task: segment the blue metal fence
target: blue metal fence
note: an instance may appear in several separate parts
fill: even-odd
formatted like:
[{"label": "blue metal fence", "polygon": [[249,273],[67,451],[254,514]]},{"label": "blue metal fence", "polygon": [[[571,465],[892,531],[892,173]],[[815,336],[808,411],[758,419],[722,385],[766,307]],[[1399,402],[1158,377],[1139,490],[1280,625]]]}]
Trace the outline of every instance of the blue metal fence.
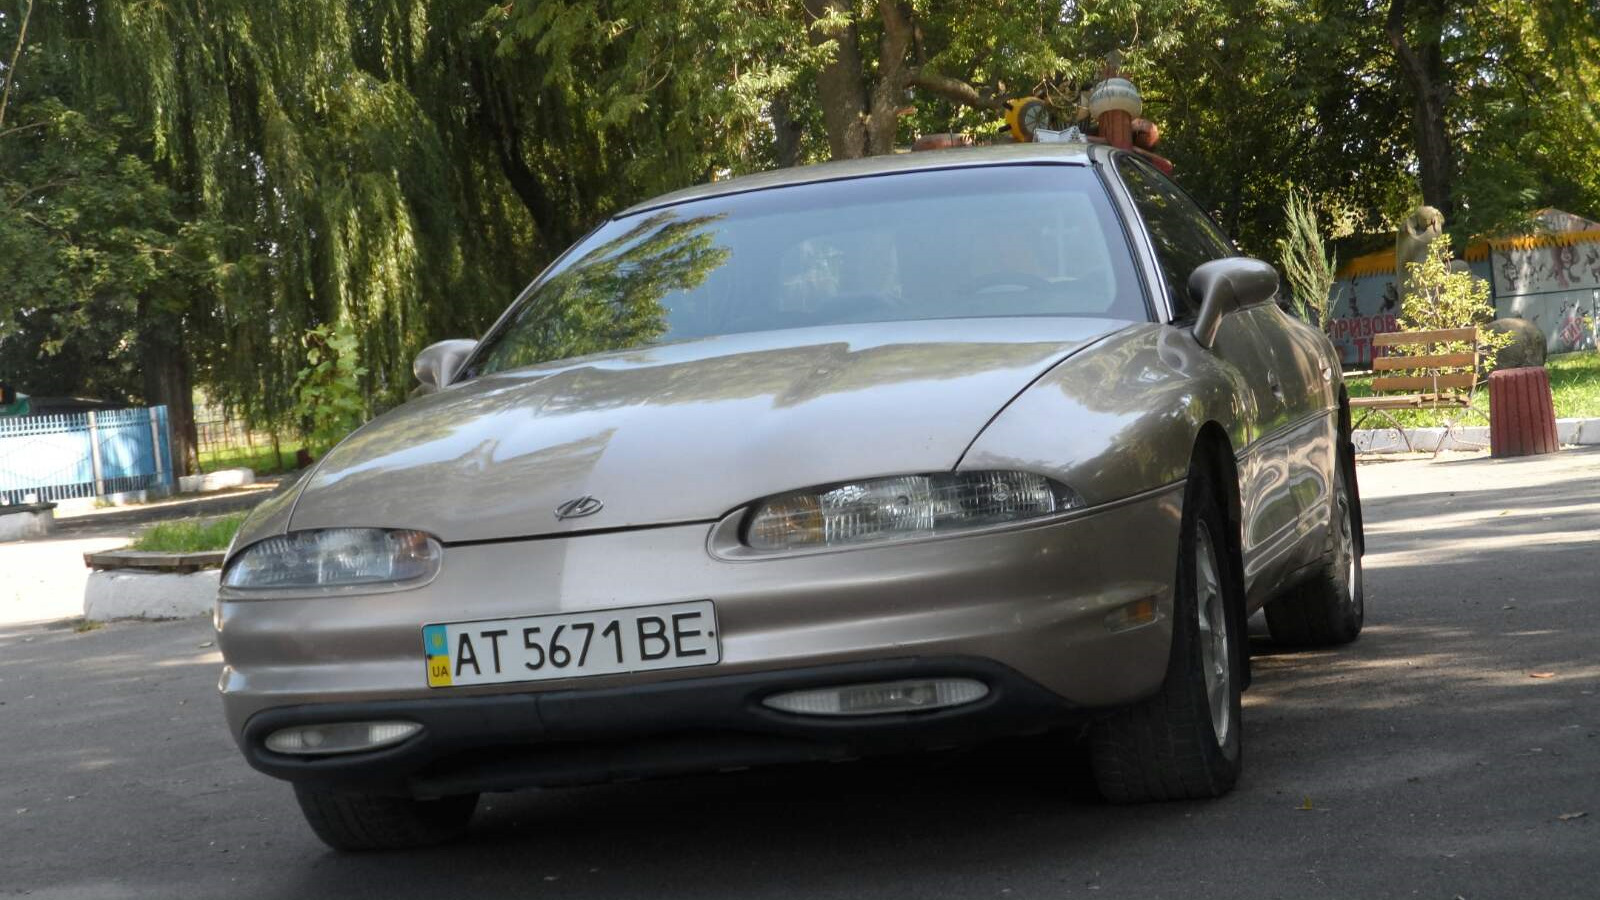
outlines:
[{"label": "blue metal fence", "polygon": [[0,503],[22,503],[30,497],[43,501],[97,496],[162,487],[170,488],[173,482],[170,437],[166,406],[148,408],[101,411],[74,414],[0,418]]}]

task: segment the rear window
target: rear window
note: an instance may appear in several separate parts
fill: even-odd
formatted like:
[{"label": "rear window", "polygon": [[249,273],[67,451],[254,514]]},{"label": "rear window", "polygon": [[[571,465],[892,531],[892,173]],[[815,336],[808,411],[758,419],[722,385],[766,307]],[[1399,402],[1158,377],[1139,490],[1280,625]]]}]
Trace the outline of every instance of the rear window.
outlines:
[{"label": "rear window", "polygon": [[1144,321],[1150,318],[1125,241],[1098,179],[1082,166],[1032,165],[979,167],[910,173],[790,186],[691,202],[612,221],[587,238],[515,307],[479,349],[470,371],[482,374],[598,352],[726,334],[855,323],[1004,316],[1082,316]]}]

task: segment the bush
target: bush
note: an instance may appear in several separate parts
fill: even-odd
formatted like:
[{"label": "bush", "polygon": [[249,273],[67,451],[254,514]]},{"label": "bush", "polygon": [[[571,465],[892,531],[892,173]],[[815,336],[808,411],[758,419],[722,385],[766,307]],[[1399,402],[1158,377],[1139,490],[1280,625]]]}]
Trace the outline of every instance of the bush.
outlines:
[{"label": "bush", "polygon": [[[1453,267],[1450,256],[1450,236],[1442,233],[1429,247],[1428,253],[1422,262],[1407,263],[1398,325],[1402,331],[1427,331],[1482,326],[1494,319],[1495,313],[1487,283],[1462,268]],[[1494,354],[1512,340],[1511,334],[1480,331],[1479,347],[1485,355],[1484,371],[1491,367]],[[1431,348],[1424,345],[1394,348],[1395,355],[1423,355],[1440,352],[1457,352],[1473,349],[1463,342],[1446,346],[1441,350],[1439,344]]]},{"label": "bush", "polygon": [[298,372],[295,387],[298,409],[305,432],[305,445],[314,456],[320,456],[335,445],[364,421],[366,410],[360,380],[368,371],[360,366],[356,338],[344,324],[336,328],[325,326],[309,330],[304,337],[307,350],[307,366]]},{"label": "bush", "polygon": [[1336,298],[1334,293],[1337,258],[1326,251],[1309,196],[1299,191],[1291,191],[1284,207],[1288,231],[1286,237],[1278,240],[1280,260],[1288,282],[1296,315],[1305,321],[1326,331]]}]

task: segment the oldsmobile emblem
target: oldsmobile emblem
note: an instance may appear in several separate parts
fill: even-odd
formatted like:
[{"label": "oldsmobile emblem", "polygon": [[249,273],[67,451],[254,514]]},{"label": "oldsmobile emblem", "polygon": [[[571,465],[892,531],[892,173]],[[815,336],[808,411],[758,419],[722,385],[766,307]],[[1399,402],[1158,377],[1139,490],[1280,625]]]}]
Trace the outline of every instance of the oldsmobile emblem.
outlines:
[{"label": "oldsmobile emblem", "polygon": [[595,514],[603,508],[603,502],[594,497],[586,495],[562,503],[556,510],[556,519],[561,520],[584,517]]}]

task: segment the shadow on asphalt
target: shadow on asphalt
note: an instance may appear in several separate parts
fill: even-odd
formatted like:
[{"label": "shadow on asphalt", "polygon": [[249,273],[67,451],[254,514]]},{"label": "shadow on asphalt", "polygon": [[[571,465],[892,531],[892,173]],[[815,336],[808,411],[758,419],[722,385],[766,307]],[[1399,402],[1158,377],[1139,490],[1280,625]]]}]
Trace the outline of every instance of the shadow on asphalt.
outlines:
[{"label": "shadow on asphalt", "polygon": [[[105,896],[366,897],[917,897],[1083,896],[1182,897],[1593,896],[1600,754],[1600,611],[1596,587],[1600,491],[1589,485],[1547,483],[1514,490],[1442,492],[1370,501],[1367,629],[1357,644],[1294,652],[1253,637],[1254,685],[1245,698],[1246,770],[1237,791],[1216,801],[1116,807],[1092,799],[1081,749],[1051,741],[1010,742],[956,755],[774,770],[486,797],[466,842],[409,853],[342,855],[325,850],[302,824],[287,787],[247,770],[223,730],[213,691],[218,662],[199,625],[111,626],[106,633],[0,631],[0,723],[27,723],[6,731],[5,804],[33,810],[12,820],[19,839],[0,843],[0,872],[27,846],[27,873],[4,888],[115,885]],[[71,647],[70,665],[46,668],[50,653]]]}]

